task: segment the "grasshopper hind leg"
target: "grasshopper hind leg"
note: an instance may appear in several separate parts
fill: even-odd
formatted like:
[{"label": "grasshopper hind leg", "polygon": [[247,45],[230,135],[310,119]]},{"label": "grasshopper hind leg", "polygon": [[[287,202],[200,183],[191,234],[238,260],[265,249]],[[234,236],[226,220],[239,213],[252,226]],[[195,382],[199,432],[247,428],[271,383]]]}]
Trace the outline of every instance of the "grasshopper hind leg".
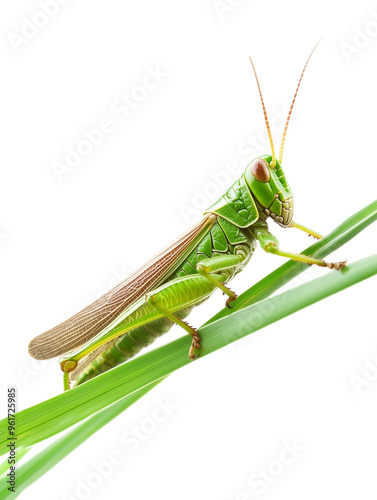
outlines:
[{"label": "grasshopper hind leg", "polygon": [[147,299],[148,303],[162,313],[169,319],[176,324],[182,328],[192,336],[192,342],[189,351],[189,359],[194,360],[198,358],[200,354],[195,355],[195,349],[200,349],[200,338],[197,330],[186,322],[175,315],[168,310],[157,303],[157,296],[149,296]]},{"label": "grasshopper hind leg", "polygon": [[[147,294],[141,299],[139,307],[125,319],[126,323],[116,326],[108,335],[108,342],[82,346],[79,351],[69,353],[60,360],[63,371],[70,371],[71,387],[81,384],[105,371],[122,363],[136,355],[140,350],[149,345],[160,336],[170,330],[174,323],[180,326],[191,335],[190,359],[197,359],[195,349],[199,349],[201,344],[198,332],[183,321],[191,311],[193,307],[207,300],[215,289],[215,285],[200,275],[195,274],[177,278],[165,283],[154,291]],[[73,360],[72,369],[65,370],[67,361]],[[222,274],[215,275],[219,281],[224,281],[227,277]],[[116,336],[117,330],[123,332]]]}]

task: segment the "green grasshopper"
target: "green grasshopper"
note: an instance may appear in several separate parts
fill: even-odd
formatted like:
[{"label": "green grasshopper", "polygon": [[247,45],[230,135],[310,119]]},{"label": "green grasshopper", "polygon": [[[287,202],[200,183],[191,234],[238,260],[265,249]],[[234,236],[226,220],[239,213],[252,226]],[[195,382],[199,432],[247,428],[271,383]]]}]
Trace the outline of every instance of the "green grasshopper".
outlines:
[{"label": "green grasshopper", "polygon": [[300,77],[288,115],[284,130],[278,160],[276,157],[270,128],[261,90],[253,61],[250,59],[258,88],[271,148],[271,154],[258,157],[248,164],[243,174],[218,201],[204,212],[203,219],[125,280],[86,308],[61,324],[34,338],[29,345],[29,352],[32,357],[42,360],[62,355],[59,360],[64,376],[64,389],[80,384],[126,361],[167,331],[176,323],[193,337],[188,357],[192,360],[197,359],[201,341],[197,331],[183,320],[195,306],[208,299],[215,289],[221,289],[228,297],[226,304],[230,308],[237,295],[226,286],[230,280],[246,266],[252,256],[258,242],[264,251],[298,261],[338,270],[344,266],[345,262],[330,263],[310,257],[281,250],[277,238],[268,230],[267,219],[271,218],[282,227],[299,229],[319,239],[321,235],[293,221],[294,203],[292,193],[281,167],[286,134],[292,111],[305,70],[316,46],[306,62]]}]

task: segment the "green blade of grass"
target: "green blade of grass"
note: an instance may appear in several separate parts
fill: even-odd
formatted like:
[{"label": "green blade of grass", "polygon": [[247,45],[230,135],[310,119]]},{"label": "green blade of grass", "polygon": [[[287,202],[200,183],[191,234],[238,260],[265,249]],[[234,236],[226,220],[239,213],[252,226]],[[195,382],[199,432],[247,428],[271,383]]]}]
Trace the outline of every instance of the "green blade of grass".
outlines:
[{"label": "green blade of grass", "polygon": [[[25,446],[30,446],[67,428],[103,408],[190,363],[187,354],[191,339],[187,337],[183,337],[105,373],[72,390],[18,413],[18,442]],[[195,362],[200,362],[208,354],[236,340],[256,331],[322,299],[376,274],[377,270],[377,256],[371,256],[348,266],[339,272],[335,271],[283,293],[256,303],[203,327],[199,331],[202,339],[201,358]],[[3,438],[1,451],[5,451],[5,442]]]},{"label": "green blade of grass", "polygon": [[[339,273],[334,272],[327,276],[320,278],[270,299],[244,309],[241,317],[236,313],[241,328],[233,330],[230,341],[234,341],[243,336],[245,331],[254,331],[258,329],[259,325],[264,323],[263,318],[273,315],[270,322],[276,321],[298,310],[371,276],[377,274],[377,256],[373,256],[356,263]],[[114,418],[164,379],[160,379],[147,386],[141,388],[92,416],[59,439],[19,468],[17,479],[17,491],[16,496],[55,465],[86,439]],[[208,333],[213,330],[214,337],[209,339],[213,345],[207,346],[207,354],[216,348],[216,340],[224,340],[215,324],[227,324],[231,318],[226,318],[204,328]],[[1,487],[0,492],[5,500],[10,499],[9,492]],[[260,307],[266,303],[270,303],[269,313]],[[256,313],[259,308],[259,315],[250,317],[249,311],[254,309]]]},{"label": "green blade of grass", "polygon": [[24,490],[52,468],[98,430],[115,418],[158,384],[161,381],[157,381],[118,401],[87,419],[62,436],[24,464],[17,468],[17,485],[15,493],[8,491],[7,486],[4,482],[0,487],[0,499],[5,500],[18,497]]},{"label": "green blade of grass", "polygon": [[[17,495],[33,482],[46,472],[85,440],[127,408],[143,395],[164,379],[164,377],[141,388],[88,418],[82,423],[75,427],[19,468],[18,473],[18,487]],[[327,236],[307,249],[304,253],[321,258],[338,248],[356,235],[362,230],[377,219],[377,201],[372,203],[351,217]],[[237,299],[232,310],[224,309],[208,321],[207,324],[269,296],[286,283],[305,270],[308,266],[289,261],[255,285]]]}]

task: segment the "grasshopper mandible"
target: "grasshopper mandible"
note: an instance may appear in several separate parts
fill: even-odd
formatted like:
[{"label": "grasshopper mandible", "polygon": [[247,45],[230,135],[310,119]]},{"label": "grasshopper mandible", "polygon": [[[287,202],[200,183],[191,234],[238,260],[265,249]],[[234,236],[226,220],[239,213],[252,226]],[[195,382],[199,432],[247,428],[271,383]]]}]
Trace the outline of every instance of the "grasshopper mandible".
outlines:
[{"label": "grasshopper mandible", "polygon": [[294,204],[292,193],[281,167],[286,134],[292,111],[305,70],[317,44],[312,51],[303,68],[285,124],[278,160],[276,157],[269,123],[257,75],[252,59],[250,60],[258,88],[271,148],[271,154],[258,157],[248,164],[243,174],[218,201],[204,212],[203,219],[121,283],[83,310],[56,327],[34,338],[29,345],[29,355],[41,360],[63,355],[59,360],[64,376],[64,390],[79,384],[126,361],[167,331],[176,323],[193,337],[188,357],[193,360],[198,357],[196,351],[200,349],[200,339],[196,329],[188,325],[184,320],[193,307],[203,302],[218,288],[228,296],[226,304],[229,308],[237,295],[228,288],[227,283],[247,265],[258,243],[267,252],[294,260],[338,270],[344,266],[345,262],[330,263],[310,257],[281,250],[277,238],[268,231],[267,219],[271,218],[283,228],[297,228],[317,238],[322,237],[318,233],[294,222],[293,215]]}]

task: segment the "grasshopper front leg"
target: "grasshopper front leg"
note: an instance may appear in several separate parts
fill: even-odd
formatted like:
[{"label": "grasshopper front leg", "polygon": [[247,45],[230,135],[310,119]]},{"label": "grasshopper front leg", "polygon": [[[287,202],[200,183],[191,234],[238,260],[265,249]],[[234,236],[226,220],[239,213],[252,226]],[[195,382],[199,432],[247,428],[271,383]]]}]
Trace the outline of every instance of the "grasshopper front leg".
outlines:
[{"label": "grasshopper front leg", "polygon": [[298,229],[308,234],[308,236],[311,236],[315,238],[316,239],[321,239],[323,236],[315,231],[314,231],[311,229],[292,221],[289,227]]},{"label": "grasshopper front leg", "polygon": [[270,253],[291,259],[297,261],[306,263],[309,265],[317,265],[321,267],[326,267],[332,269],[338,270],[342,268],[346,265],[346,261],[328,263],[323,260],[317,259],[306,255],[293,253],[284,251],[279,248],[279,243],[277,238],[273,235],[270,232],[266,227],[263,227],[255,229],[254,234],[256,238],[259,242],[262,249],[268,253]]}]

